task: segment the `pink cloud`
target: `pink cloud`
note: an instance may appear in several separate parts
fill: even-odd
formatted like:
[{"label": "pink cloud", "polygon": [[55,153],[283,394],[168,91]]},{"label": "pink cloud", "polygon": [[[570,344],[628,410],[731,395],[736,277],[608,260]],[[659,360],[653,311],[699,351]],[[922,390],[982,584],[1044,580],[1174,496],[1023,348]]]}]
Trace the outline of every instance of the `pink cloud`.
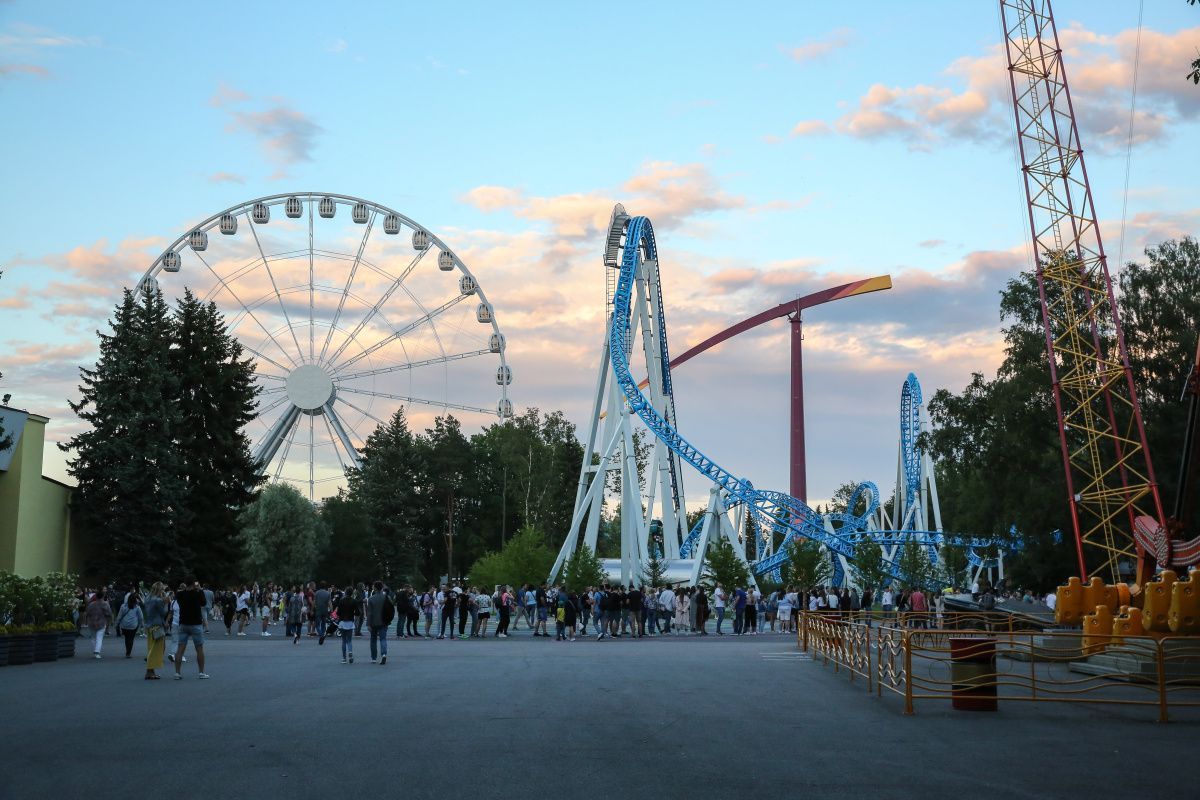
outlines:
[{"label": "pink cloud", "polygon": [[218,171],[208,176],[208,181],[212,183],[227,183],[244,184],[246,179],[242,175],[231,173]]},{"label": "pink cloud", "polygon": [[845,28],[841,28],[831,32],[823,37],[789,48],[781,48],[792,60],[802,63],[819,59],[847,46],[851,40],[852,30]]},{"label": "pink cloud", "polygon": [[9,63],[5,64],[0,64],[0,79],[5,78],[13,78],[23,76],[32,76],[40,78],[44,78],[49,77],[50,71],[44,67],[38,65],[26,63]]},{"label": "pink cloud", "polygon": [[518,207],[523,201],[521,190],[499,186],[479,186],[468,191],[460,198],[469,204],[485,212],[490,212]]},{"label": "pink cloud", "polygon": [[[999,141],[1010,135],[1011,119],[1009,82],[1003,46],[999,42],[978,55],[959,57],[944,69],[942,82],[905,86],[871,85],[852,108],[831,121],[815,119],[801,121],[793,129],[792,136],[809,136],[833,132],[861,139],[897,138],[916,150],[929,149],[934,143],[946,140]],[[1128,112],[1137,34],[1133,29],[1110,36],[1098,34],[1074,25],[1059,30],[1076,113],[1084,141],[1103,148],[1122,147],[1128,135]],[[1138,82],[1139,103],[1134,122],[1134,142],[1139,144],[1157,140],[1168,134],[1173,123],[1200,115],[1200,94],[1182,78],[1181,67],[1195,58],[1195,44],[1200,38],[1200,27],[1169,33],[1143,29]]]}]

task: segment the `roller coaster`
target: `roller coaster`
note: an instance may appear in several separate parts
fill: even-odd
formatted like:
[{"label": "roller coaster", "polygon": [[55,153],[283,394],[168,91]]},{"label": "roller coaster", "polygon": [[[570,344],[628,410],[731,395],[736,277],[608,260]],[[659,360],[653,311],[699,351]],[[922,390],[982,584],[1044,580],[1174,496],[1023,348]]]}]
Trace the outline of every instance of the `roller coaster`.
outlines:
[{"label": "roller coaster", "polygon": [[[657,246],[650,218],[630,215],[618,204],[612,215],[606,246],[610,310],[586,450],[599,458],[583,460],[572,524],[550,576],[555,579],[578,546],[582,529],[583,544],[595,551],[607,476],[612,469],[620,472],[621,509],[638,509],[644,513],[620,513],[621,558],[604,562],[610,577],[625,584],[640,581],[652,546],[649,536],[657,505],[661,506],[663,549],[669,582],[698,583],[708,545],[723,536],[743,558],[746,550],[739,536],[748,514],[762,533],[756,540],[753,574],[778,577],[792,543],[804,538],[821,544],[833,559],[834,581],[841,584],[858,544],[869,538],[884,547],[886,568],[897,579],[896,550],[909,540],[918,542],[934,563],[941,545],[968,546],[972,564],[983,570],[990,562],[973,549],[981,543],[973,538],[943,534],[931,460],[920,450],[919,439],[924,421],[919,382],[911,373],[902,388],[896,526],[881,508],[878,487],[869,481],[857,487],[843,512],[819,514],[800,499],[781,492],[757,490],[748,480],[733,475],[678,432]],[[680,473],[684,464],[697,472],[711,484],[707,511],[691,531],[685,530],[686,506]],[[643,473],[639,471],[631,423],[634,416],[655,436],[653,453]],[[639,331],[648,379],[640,386],[632,371],[631,360]],[[927,530],[931,518],[936,529]],[[650,502],[643,503],[643,489]]]}]

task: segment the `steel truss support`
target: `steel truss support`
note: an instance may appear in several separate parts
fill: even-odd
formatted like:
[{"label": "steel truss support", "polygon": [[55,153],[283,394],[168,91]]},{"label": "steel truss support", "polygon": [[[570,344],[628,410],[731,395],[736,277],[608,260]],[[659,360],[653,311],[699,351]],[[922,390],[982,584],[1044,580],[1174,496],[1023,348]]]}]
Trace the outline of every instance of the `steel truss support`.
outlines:
[{"label": "steel truss support", "polygon": [[1148,515],[1162,525],[1165,521],[1096,216],[1059,41],[1049,0],[1001,0],[1000,8],[1037,280],[1080,576],[1094,574],[1112,582],[1122,580],[1122,563],[1138,562],[1138,582],[1146,580],[1152,568],[1151,555],[1139,552],[1132,535],[1136,516]]}]

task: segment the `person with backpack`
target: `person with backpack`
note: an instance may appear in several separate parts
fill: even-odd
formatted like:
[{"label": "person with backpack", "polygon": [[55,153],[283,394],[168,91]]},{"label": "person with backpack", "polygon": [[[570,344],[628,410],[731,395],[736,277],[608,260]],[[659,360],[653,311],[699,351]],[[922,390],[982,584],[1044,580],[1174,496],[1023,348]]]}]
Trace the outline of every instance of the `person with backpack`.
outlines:
[{"label": "person with backpack", "polygon": [[366,619],[370,633],[370,642],[371,662],[385,665],[387,660],[387,633],[391,623],[395,616],[395,605],[384,589],[383,582],[376,580],[373,585],[373,591],[366,603]]}]

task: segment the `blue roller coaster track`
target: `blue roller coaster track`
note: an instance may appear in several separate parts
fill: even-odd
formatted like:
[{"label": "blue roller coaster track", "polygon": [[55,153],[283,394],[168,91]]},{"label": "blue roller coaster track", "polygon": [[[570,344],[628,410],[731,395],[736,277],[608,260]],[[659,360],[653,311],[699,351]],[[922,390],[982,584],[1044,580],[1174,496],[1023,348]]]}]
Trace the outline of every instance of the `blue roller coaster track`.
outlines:
[{"label": "blue roller coaster track", "polygon": [[[662,355],[662,394],[670,400],[664,416],[654,408],[631,373],[631,314],[640,259],[659,261],[652,223],[647,217],[629,217],[625,224],[625,237],[619,275],[612,300],[614,324],[610,325],[609,349],[614,376],[631,410],[672,453],[724,491],[727,510],[745,504],[764,533],[757,540],[756,559],[753,565],[755,574],[778,576],[792,543],[801,537],[824,545],[833,556],[834,582],[840,584],[844,576],[838,555],[853,561],[856,545],[868,539],[883,546],[900,545],[915,540],[925,547],[932,561],[937,562],[937,548],[946,545],[965,547],[970,565],[986,566],[995,562],[977,550],[989,543],[974,537],[923,530],[912,513],[893,530],[870,529],[868,522],[881,506],[877,485],[867,481],[858,486],[847,504],[848,512],[827,514],[824,518],[800,500],[782,492],[756,490],[748,480],[734,476],[685,439],[675,427],[672,384],[664,306],[658,281],[656,332]],[[921,501],[922,459],[919,437],[922,394],[916,376],[910,373],[902,387],[900,431],[905,508],[912,508]],[[691,530],[679,550],[682,558],[694,557],[703,524],[703,517]],[[782,537],[781,545],[771,554],[764,553],[767,537]],[[677,482],[674,459],[670,460],[672,486]],[[931,580],[934,589],[945,585]],[[894,564],[888,569],[898,578]]]},{"label": "blue roller coaster track", "polygon": [[[654,435],[679,458],[725,492],[729,508],[743,502],[764,530],[783,535],[781,546],[773,555],[758,558],[754,566],[756,574],[775,573],[786,558],[787,549],[796,537],[811,539],[825,546],[832,553],[853,560],[856,541],[861,539],[869,518],[879,507],[879,493],[874,484],[865,483],[856,490],[850,509],[855,509],[859,498],[866,494],[866,508],[861,515],[850,513],[831,516],[842,525],[830,533],[821,516],[801,501],[784,493],[756,490],[749,481],[734,476],[685,439],[671,422],[656,410],[641,390],[631,372],[629,357],[631,350],[629,337],[633,295],[640,259],[659,261],[652,223],[647,217],[638,216],[627,219],[619,276],[613,298],[613,321],[610,327],[609,349],[614,377],[630,408]],[[657,322],[659,345],[663,353],[662,386],[665,396],[672,396],[665,316],[660,302]],[[694,545],[690,535],[686,546],[690,555]]]}]

